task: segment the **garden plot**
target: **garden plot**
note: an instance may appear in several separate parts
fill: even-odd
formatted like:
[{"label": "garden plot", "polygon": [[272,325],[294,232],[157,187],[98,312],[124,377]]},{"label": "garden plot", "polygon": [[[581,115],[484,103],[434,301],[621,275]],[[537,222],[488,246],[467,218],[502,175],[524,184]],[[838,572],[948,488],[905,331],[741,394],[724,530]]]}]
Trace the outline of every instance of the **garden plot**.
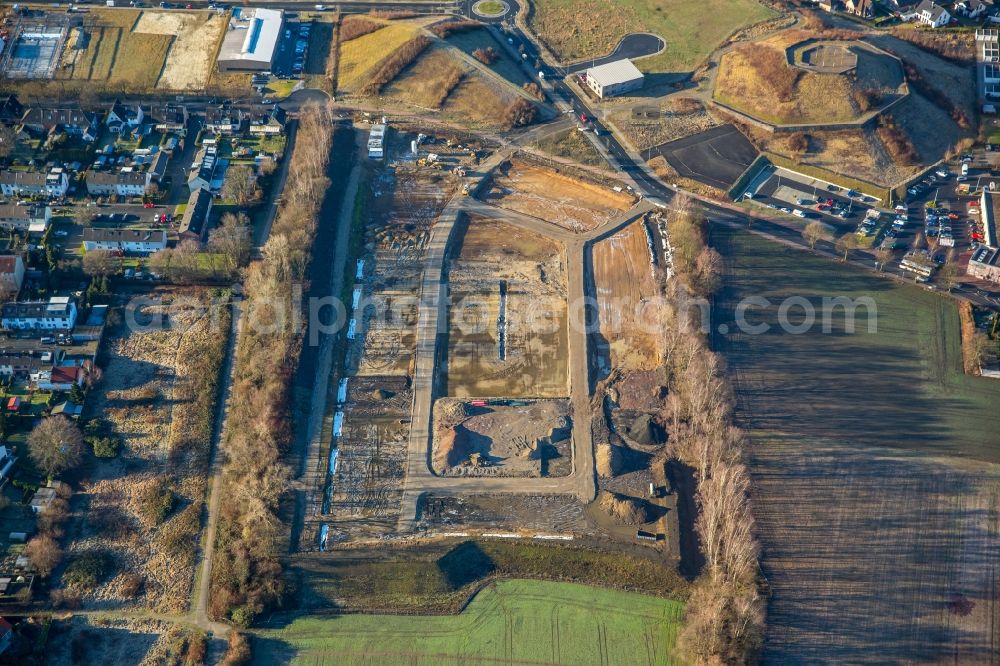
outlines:
[{"label": "garden plot", "polygon": [[536,217],[572,231],[582,232],[591,230],[632,206],[632,196],[616,192],[608,187],[559,173],[551,169],[519,160],[513,160],[494,175],[492,189],[483,197],[489,202],[515,211]]},{"label": "garden plot", "polygon": [[[597,346],[602,364],[609,362],[620,371],[651,369],[659,365],[663,353],[659,308],[662,304],[654,300],[662,292],[657,277],[661,259],[657,251],[657,242],[651,221],[643,219],[632,224],[610,237],[594,245],[592,251],[593,270],[598,302],[599,338]],[[598,375],[606,374],[611,368],[602,366]]]},{"label": "garden plot", "polygon": [[[208,307],[208,291],[180,293],[165,290],[152,296],[163,301],[144,310],[144,314],[163,318],[156,330],[131,330],[124,324],[109,332],[102,353],[103,380],[88,398],[88,415],[108,420],[122,440],[118,457],[98,462],[74,499],[75,515],[82,516],[67,527],[72,536],[67,559],[92,551],[107,553],[112,561],[107,576],[93,590],[76,590],[87,607],[110,608],[138,605],[164,612],[186,611],[194,573],[194,559],[206,482],[216,382],[206,383],[213,371],[216,379],[229,332],[228,310]],[[150,500],[155,494],[165,499],[165,510],[157,511]]]},{"label": "garden plot", "polygon": [[487,401],[483,404],[443,398],[437,404],[434,411],[433,465],[437,473],[464,476],[514,476],[523,477],[566,476],[571,470],[571,425],[568,400],[513,401],[504,399]]},{"label": "garden plot", "polygon": [[568,392],[568,361],[566,267],[564,249],[560,243],[499,221],[470,216],[454,246],[460,250],[451,263],[448,278],[451,287],[447,371],[447,395],[457,397],[505,397],[538,398],[565,397]]},{"label": "garden plot", "polygon": [[135,26],[134,33],[170,35],[175,37],[167,55],[166,62],[155,87],[172,90],[187,90],[202,89],[207,85],[214,62],[219,38],[226,25],[226,18],[214,12],[166,12],[144,11]]}]

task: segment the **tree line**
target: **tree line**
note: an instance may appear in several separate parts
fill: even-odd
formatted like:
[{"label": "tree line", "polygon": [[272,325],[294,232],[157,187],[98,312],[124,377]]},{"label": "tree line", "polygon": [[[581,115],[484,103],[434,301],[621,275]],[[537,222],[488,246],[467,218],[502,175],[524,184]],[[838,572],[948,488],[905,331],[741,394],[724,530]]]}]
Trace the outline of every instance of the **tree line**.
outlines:
[{"label": "tree line", "polygon": [[706,220],[690,201],[681,198],[666,220],[674,253],[676,279],[670,282],[667,295],[670,305],[663,317],[666,365],[669,390],[662,414],[668,430],[668,454],[692,468],[697,484],[696,501],[698,509],[695,528],[706,565],[688,603],[684,627],[678,637],[678,649],[693,663],[745,663],[754,659],[762,644],[766,608],[758,590],[759,568],[759,545],[755,535],[755,524],[748,498],[751,481],[745,461],[746,436],[734,424],[734,395],[726,377],[722,356],[711,351],[693,309],[684,306],[694,296],[709,298],[720,287],[721,257],[706,244]]},{"label": "tree line", "polygon": [[279,603],[286,590],[277,550],[284,528],[277,515],[278,501],[287,488],[291,470],[282,460],[289,447],[292,433],[289,405],[290,386],[300,351],[302,325],[277,311],[294,312],[293,299],[302,297],[298,286],[305,280],[323,196],[330,184],[327,173],[333,134],[333,118],[329,106],[310,105],[303,109],[281,208],[260,259],[246,268],[244,322],[236,351],[229,412],[221,451],[225,454],[222,509],[219,518],[216,552],[212,570],[210,614],[217,619],[228,619],[241,626],[248,626],[259,613]]}]

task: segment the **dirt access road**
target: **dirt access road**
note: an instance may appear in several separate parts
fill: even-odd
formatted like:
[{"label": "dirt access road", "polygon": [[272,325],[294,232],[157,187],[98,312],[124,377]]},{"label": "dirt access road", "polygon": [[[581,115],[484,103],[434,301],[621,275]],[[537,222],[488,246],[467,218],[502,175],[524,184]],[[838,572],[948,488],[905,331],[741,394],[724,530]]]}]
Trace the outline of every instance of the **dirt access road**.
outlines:
[{"label": "dirt access road", "polygon": [[[589,257],[589,244],[615,232],[655,207],[644,201],[589,232],[580,234],[528,215],[492,206],[472,197],[455,195],[433,227],[428,244],[421,286],[415,357],[414,390],[411,427],[407,455],[407,471],[399,521],[399,531],[413,530],[419,517],[419,499],[424,493],[447,494],[485,493],[550,494],[574,495],[584,502],[592,501],[596,492],[593,443],[591,432],[591,402],[587,347],[587,321],[592,314],[584,313]],[[565,244],[568,268],[570,385],[573,431],[572,474],[557,478],[462,478],[437,476],[432,469],[432,414],[440,342],[448,327],[446,259],[452,232],[463,211],[494,218]],[[511,155],[509,150],[502,150],[484,163],[469,185],[474,192],[485,176]]]}]

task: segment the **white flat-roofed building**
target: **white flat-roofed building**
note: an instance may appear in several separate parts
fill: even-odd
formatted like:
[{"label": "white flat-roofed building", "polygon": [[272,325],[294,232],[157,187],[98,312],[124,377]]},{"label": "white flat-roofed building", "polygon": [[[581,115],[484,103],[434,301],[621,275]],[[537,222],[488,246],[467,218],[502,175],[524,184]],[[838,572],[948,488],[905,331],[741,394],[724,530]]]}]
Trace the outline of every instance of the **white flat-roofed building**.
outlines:
[{"label": "white flat-roofed building", "polygon": [[162,229],[141,229],[95,228],[89,227],[84,229],[83,236],[83,246],[85,251],[98,250],[119,250],[136,254],[149,255],[167,247],[167,238],[166,231]]},{"label": "white flat-roofed building", "polygon": [[252,8],[233,13],[217,59],[217,67],[220,72],[258,71],[270,70],[275,56],[283,25],[283,11],[274,9]]},{"label": "white flat-roofed building", "polygon": [[598,97],[602,98],[617,96],[639,89],[644,85],[644,75],[629,59],[623,59],[587,69],[586,73],[588,86]]}]

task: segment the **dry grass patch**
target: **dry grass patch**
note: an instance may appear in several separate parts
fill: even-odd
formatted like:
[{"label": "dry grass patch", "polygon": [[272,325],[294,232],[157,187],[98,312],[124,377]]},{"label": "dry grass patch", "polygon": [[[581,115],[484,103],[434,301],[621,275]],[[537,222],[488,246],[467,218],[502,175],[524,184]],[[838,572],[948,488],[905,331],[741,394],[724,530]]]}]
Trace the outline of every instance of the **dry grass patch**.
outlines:
[{"label": "dry grass patch", "polygon": [[470,125],[492,128],[502,128],[506,125],[505,112],[514,97],[510,94],[505,94],[486,82],[480,74],[470,74],[452,91],[441,108],[445,114]]},{"label": "dry grass patch", "polygon": [[338,86],[340,90],[353,91],[365,82],[366,75],[383,61],[385,57],[401,47],[417,34],[417,26],[405,23],[393,23],[382,29],[343,43],[340,46],[338,77]]},{"label": "dry grass patch", "polygon": [[447,97],[461,81],[465,73],[465,68],[443,50],[434,48],[423,55],[390,84],[382,93],[409,104],[428,109],[439,109]]},{"label": "dry grass patch", "polygon": [[638,117],[629,109],[613,112],[609,118],[616,128],[626,135],[628,139],[636,149],[641,150],[686,137],[707,130],[720,124],[718,120],[708,112],[700,101],[688,98],[680,98],[667,103],[655,118]]},{"label": "dry grass patch", "polygon": [[726,54],[720,62],[715,94],[717,101],[766,121],[776,123],[836,122],[853,120],[858,117],[859,111],[853,100],[853,90],[846,77],[831,75],[818,75],[789,67],[782,51],[770,44],[756,43],[739,47]]},{"label": "dry grass patch", "polygon": [[221,310],[216,321],[209,315],[207,290],[157,293],[163,302],[146,310],[152,315],[166,315],[162,330],[130,331],[124,326],[112,332],[105,346],[104,377],[88,406],[88,413],[111,422],[123,445],[119,457],[99,464],[80,490],[90,497],[84,523],[69,549],[73,553],[102,550],[110,553],[115,563],[111,574],[82,600],[90,607],[146,606],[161,612],[181,612],[187,608],[194,572],[193,566],[200,520],[200,508],[206,486],[207,461],[218,374],[229,331],[228,310]]},{"label": "dry grass patch", "polygon": [[570,61],[608,54],[626,34],[637,32],[651,32],[664,38],[666,45],[663,53],[636,61],[637,66],[648,72],[671,72],[692,70],[736,30],[742,27],[773,17],[776,13],[754,0],[703,0],[699,3],[683,0],[535,0],[529,25],[561,59]]}]

